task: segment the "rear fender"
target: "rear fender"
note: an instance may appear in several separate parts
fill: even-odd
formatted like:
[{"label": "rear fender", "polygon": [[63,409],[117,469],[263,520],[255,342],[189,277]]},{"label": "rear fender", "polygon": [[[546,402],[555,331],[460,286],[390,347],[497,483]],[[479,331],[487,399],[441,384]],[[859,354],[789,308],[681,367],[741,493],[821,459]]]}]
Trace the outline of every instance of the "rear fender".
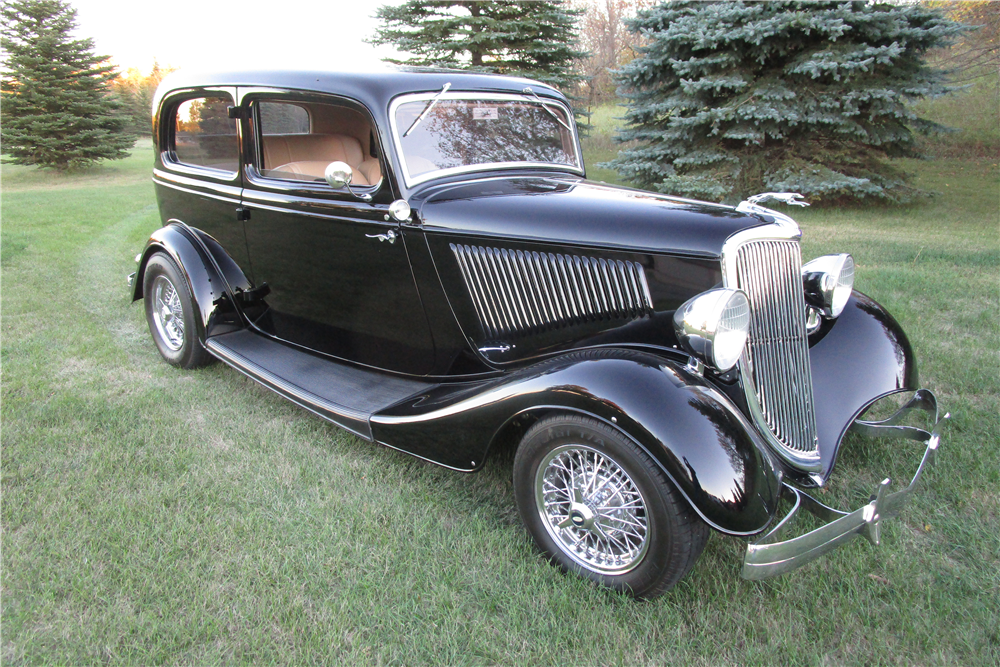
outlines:
[{"label": "rear fender", "polygon": [[649,454],[701,517],[716,530],[735,535],[754,534],[765,528],[773,515],[782,483],[759,435],[727,397],[701,379],[673,363],[651,355],[620,350],[569,354],[487,383],[463,387],[440,386],[370,417],[374,438],[381,443],[457,469],[472,470],[481,467],[491,441],[521,414],[549,411],[573,412],[599,418],[628,436]]},{"label": "rear fender", "polygon": [[170,256],[179,267],[186,280],[207,335],[224,332],[232,329],[234,324],[243,325],[242,315],[233,296],[234,292],[251,289],[252,285],[240,268],[212,237],[175,220],[171,220],[169,224],[153,232],[140,256],[132,293],[132,301],[143,299],[143,277],[149,259],[155,252],[163,252]]}]

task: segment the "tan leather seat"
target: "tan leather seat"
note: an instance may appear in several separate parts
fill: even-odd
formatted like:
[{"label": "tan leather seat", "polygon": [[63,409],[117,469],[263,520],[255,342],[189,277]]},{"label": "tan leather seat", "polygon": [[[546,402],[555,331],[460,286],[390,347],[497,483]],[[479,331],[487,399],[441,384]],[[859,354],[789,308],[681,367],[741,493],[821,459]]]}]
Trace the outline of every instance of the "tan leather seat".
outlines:
[{"label": "tan leather seat", "polygon": [[353,170],[352,183],[356,185],[374,185],[382,179],[378,159],[366,156],[359,141],[351,136],[339,134],[301,134],[297,135],[264,135],[263,146],[265,170],[268,174],[278,171],[320,179],[324,178],[326,166],[332,161],[342,161],[349,165]]}]

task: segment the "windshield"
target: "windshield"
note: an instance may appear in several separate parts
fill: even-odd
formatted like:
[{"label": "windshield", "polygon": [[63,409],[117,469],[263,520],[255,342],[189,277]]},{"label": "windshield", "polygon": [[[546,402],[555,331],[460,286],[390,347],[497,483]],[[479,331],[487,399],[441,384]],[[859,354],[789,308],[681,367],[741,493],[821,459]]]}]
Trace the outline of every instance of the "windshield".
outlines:
[{"label": "windshield", "polygon": [[582,166],[577,151],[576,139],[572,130],[573,120],[565,106],[553,100],[546,100],[544,105],[536,98],[517,96],[477,96],[456,94],[411,96],[395,106],[393,118],[395,137],[411,184],[439,175],[435,172],[453,172],[477,169],[485,165],[509,167],[548,165],[567,166],[581,172]]}]

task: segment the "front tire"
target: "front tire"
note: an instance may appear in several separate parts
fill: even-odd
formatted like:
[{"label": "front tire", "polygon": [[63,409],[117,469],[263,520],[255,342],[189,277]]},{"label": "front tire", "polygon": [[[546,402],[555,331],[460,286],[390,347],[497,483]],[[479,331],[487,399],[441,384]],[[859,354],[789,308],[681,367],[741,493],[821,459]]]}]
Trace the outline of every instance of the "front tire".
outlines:
[{"label": "front tire", "polygon": [[707,542],[709,530],[650,457],[622,433],[597,420],[576,415],[557,415],[538,422],[524,436],[514,461],[514,489],[520,515],[539,548],[564,570],[575,572],[605,586],[643,598],[653,598],[665,592],[690,571]]},{"label": "front tire", "polygon": [[153,339],[162,357],[170,364],[187,369],[204,365],[212,359],[202,345],[203,329],[188,284],[173,259],[163,253],[156,253],[150,257],[145,268],[143,280],[143,291],[146,319]]}]

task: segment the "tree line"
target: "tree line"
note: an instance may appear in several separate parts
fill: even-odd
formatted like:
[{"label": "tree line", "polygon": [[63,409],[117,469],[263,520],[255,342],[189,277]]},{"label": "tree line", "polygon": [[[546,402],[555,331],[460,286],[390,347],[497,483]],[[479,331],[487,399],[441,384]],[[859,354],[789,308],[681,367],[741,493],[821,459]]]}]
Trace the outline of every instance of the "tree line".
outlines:
[{"label": "tree line", "polygon": [[[915,193],[891,159],[918,155],[917,135],[944,130],[912,112],[913,101],[949,93],[957,81],[997,68],[1000,3],[928,1],[921,3],[755,1],[609,0],[411,0],[376,9],[381,24],[369,42],[393,45],[407,57],[390,60],[398,64],[465,69],[530,77],[563,90],[578,110],[615,102],[627,107],[619,139],[625,147],[609,165],[636,185],[670,193],[730,202],[762,190],[793,190],[820,201],[875,200],[898,203],[911,200]],[[123,156],[134,137],[150,134],[152,97],[167,68],[117,74],[106,58],[94,55],[92,40],[70,40],[76,13],[64,0],[11,0],[3,6],[3,48],[7,55],[3,85],[4,122],[0,128],[7,161],[66,169]]]}]

